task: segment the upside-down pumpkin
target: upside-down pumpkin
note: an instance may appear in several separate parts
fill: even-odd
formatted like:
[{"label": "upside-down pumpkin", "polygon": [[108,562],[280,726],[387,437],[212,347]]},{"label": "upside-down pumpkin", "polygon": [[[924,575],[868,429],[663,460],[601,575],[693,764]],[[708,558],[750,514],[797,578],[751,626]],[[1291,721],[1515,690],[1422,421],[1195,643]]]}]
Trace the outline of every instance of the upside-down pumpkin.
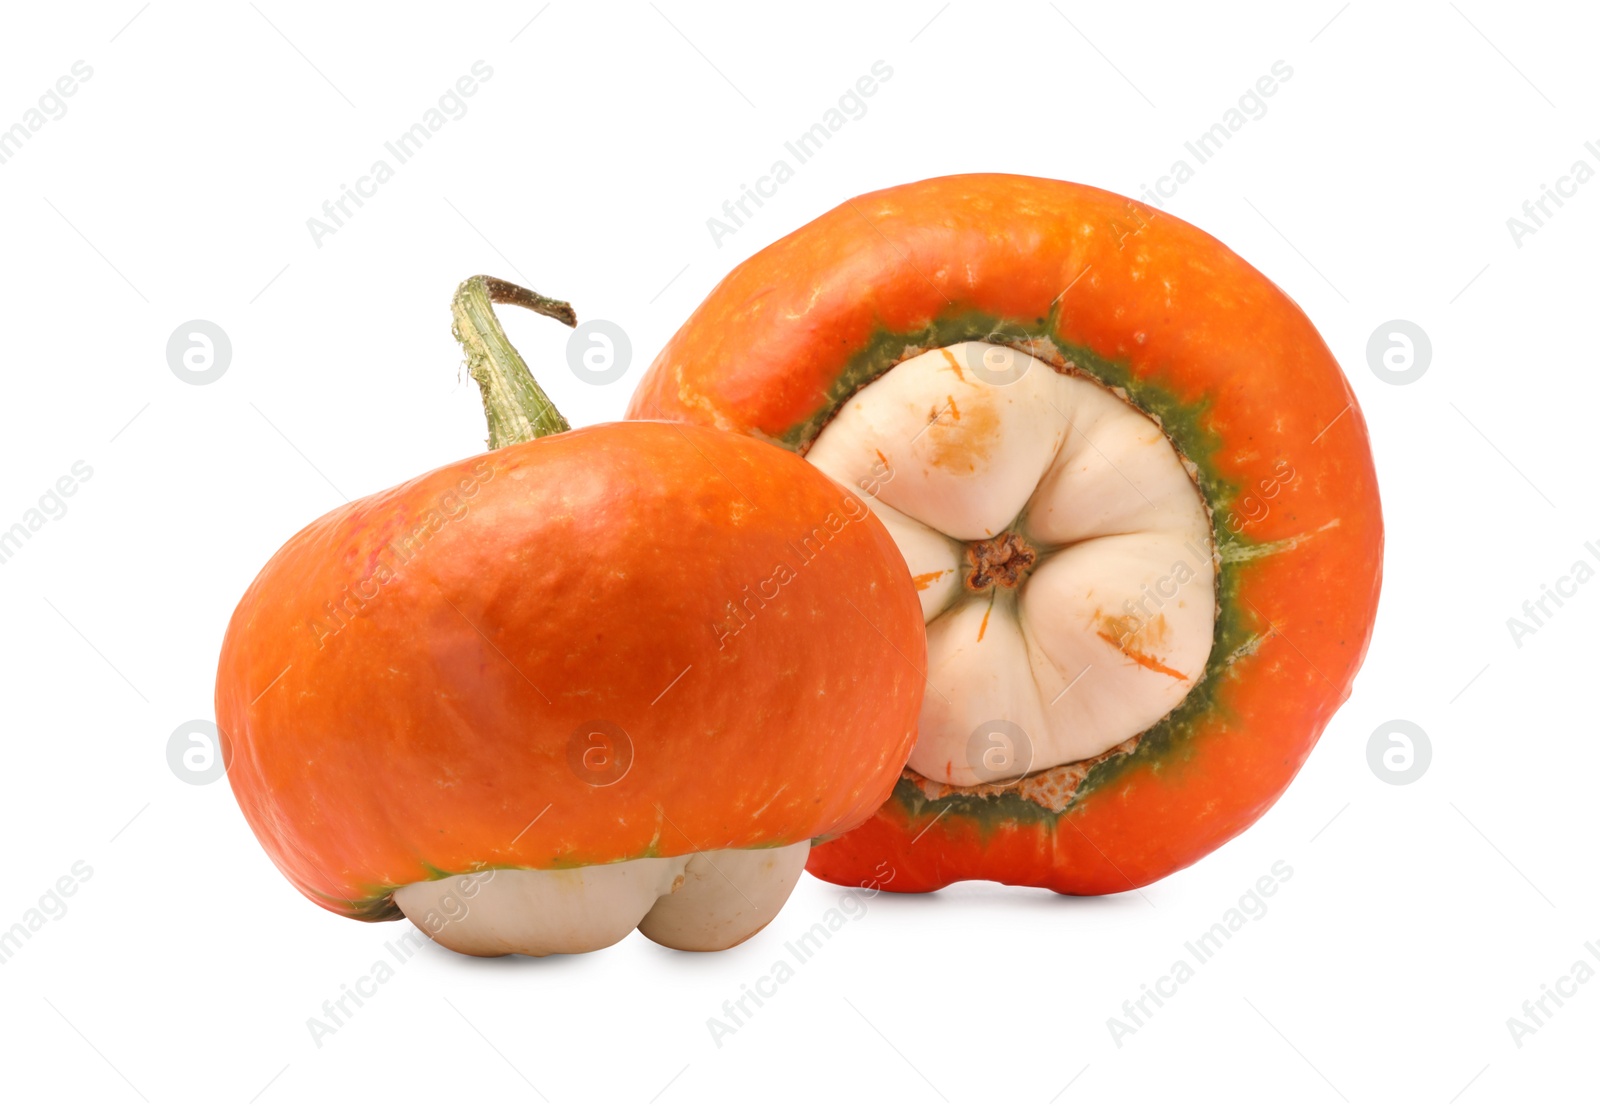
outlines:
[{"label": "upside-down pumpkin", "polygon": [[630,417],[697,422],[783,445],[862,493],[893,535],[919,588],[927,627],[927,686],[915,749],[890,799],[865,826],[813,849],[808,870],[837,883],[860,883],[888,861],[895,891],[927,891],[960,879],[986,879],[1089,895],[1137,888],[1189,864],[1248,827],[1283,792],[1349,690],[1370,636],[1379,588],[1383,531],[1365,423],[1345,377],[1309,319],[1279,288],[1219,242],[1181,220],[1096,188],[1014,175],[966,175],[923,181],[854,198],[745,261],[720,283],[659,354],[636,390]]}]

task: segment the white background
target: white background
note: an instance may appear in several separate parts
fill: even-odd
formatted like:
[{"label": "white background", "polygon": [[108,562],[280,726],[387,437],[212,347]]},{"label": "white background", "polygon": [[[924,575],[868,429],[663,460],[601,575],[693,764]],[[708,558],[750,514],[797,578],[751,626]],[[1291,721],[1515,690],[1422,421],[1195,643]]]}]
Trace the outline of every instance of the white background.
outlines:
[{"label": "white background", "polygon": [[[74,11],[9,8],[1,26],[0,127],[16,122],[80,58],[94,75],[0,171],[0,301],[6,306],[0,529],[17,521],[79,459],[94,475],[0,572],[6,716],[0,823],[8,844],[0,928],[10,926],[80,859],[94,874],[0,972],[0,1095],[15,1101],[171,1102],[524,1101],[1501,1102],[1591,1096],[1600,981],[1586,984],[1518,1048],[1506,1023],[1600,940],[1594,871],[1598,582],[1587,584],[1519,648],[1505,623],[1600,540],[1593,488],[1595,252],[1600,180],[1587,184],[1519,247],[1505,222],[1600,140],[1593,12],[1542,4],[1089,5],[1083,2],[739,5],[459,4],[455,15],[271,1],[201,5],[129,1]],[[1166,208],[1228,242],[1303,305],[1346,368],[1371,426],[1389,531],[1384,594],[1372,650],[1354,691],[1286,797],[1249,832],[1201,863],[1139,893],[1088,901],[975,884],[924,897],[879,896],[720,1048],[706,1028],[840,893],[808,876],[768,932],[725,955],[672,954],[637,936],[591,957],[479,962],[428,948],[318,1048],[306,1023],[381,956],[402,925],[362,926],[316,909],[288,886],[253,839],[225,783],[193,787],[167,768],[173,728],[210,714],[215,657],[232,604],[280,541],[330,507],[482,448],[481,409],[449,331],[448,297],[459,279],[486,270],[572,300],[582,317],[616,320],[633,338],[634,362],[621,382],[596,388],[567,371],[563,327],[511,312],[510,332],[575,425],[618,417],[649,358],[734,263],[854,194],[938,174],[993,169],[1077,180],[1137,195],[1280,59],[1294,76]],[[480,58],[494,75],[418,156],[319,248],[305,225]],[[880,59],[894,70],[866,108],[719,249],[705,224]],[[1135,1034],[1116,1043],[1106,1025],[1280,859],[1294,877]],[[197,388],[168,369],[167,337],[189,319],[213,320],[231,336],[234,358],[220,381]],[[1396,387],[1367,366],[1368,336],[1397,317],[1425,328],[1434,356],[1420,381]],[[1419,782],[1395,787],[1368,768],[1368,737],[1396,717],[1427,731],[1433,761]]]}]

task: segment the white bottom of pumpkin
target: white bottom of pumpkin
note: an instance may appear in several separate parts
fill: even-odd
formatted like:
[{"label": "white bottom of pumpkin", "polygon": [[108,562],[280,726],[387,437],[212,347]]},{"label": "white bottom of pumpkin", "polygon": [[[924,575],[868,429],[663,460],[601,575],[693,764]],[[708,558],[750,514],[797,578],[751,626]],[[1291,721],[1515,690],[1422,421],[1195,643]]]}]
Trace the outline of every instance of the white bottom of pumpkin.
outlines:
[{"label": "white bottom of pumpkin", "polygon": [[489,957],[517,954],[533,956],[594,951],[617,943],[635,929],[659,944],[684,951],[714,951],[733,947],[759,932],[775,917],[791,893],[805,865],[811,844],[804,841],[780,848],[717,850],[669,858],[652,858],[558,870],[493,869],[410,884],[395,890],[394,900],[409,920],[437,943],[466,955]]},{"label": "white bottom of pumpkin", "polygon": [[1204,672],[1215,631],[1215,556],[1207,506],[1187,465],[1156,422],[1110,389],[1012,348],[978,341],[926,351],[901,362],[850,398],[815,440],[806,459],[838,482],[859,490],[901,550],[920,593],[927,630],[928,685],[909,768],[937,783],[963,787],[1005,784],[1044,770],[1097,757],[1153,725],[1184,700]]}]

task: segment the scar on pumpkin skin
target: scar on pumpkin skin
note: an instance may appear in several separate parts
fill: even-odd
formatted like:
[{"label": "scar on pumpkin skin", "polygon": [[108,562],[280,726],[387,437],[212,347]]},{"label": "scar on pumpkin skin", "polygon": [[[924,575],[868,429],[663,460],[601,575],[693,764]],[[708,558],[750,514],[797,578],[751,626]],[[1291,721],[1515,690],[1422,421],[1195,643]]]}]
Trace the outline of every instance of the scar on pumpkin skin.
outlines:
[{"label": "scar on pumpkin skin", "polygon": [[1126,657],[1142,667],[1182,681],[1187,681],[1188,677],[1183,673],[1166,666],[1153,656],[1123,646],[1118,638],[1101,630],[1098,635],[1101,639],[1110,644]]},{"label": "scar on pumpkin skin", "polygon": [[914,575],[912,579],[917,591],[925,590],[945,574],[953,570],[947,569],[932,572]]},{"label": "scar on pumpkin skin", "polygon": [[941,352],[948,363],[952,371],[957,375],[958,379],[965,383],[965,379],[958,361],[948,348],[941,348]]},{"label": "scar on pumpkin skin", "polygon": [[954,421],[960,422],[961,414],[952,395],[947,395],[947,399]]},{"label": "scar on pumpkin skin", "polygon": [[991,593],[991,597],[989,605],[986,609],[980,625],[980,629],[977,637],[977,641],[982,642],[994,603],[994,593]]},{"label": "scar on pumpkin skin", "polygon": [[1234,543],[1219,546],[1219,559],[1225,564],[1251,560],[1293,550],[1310,540],[1315,536],[1339,525],[1341,520],[1336,518],[1313,531],[1274,541],[1248,543]]}]

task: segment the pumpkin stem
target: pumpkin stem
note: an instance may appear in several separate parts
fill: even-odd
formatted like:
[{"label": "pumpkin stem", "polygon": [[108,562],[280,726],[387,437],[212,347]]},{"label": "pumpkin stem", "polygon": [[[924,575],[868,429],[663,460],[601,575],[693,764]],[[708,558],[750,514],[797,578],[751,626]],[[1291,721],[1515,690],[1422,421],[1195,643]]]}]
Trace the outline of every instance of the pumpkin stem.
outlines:
[{"label": "pumpkin stem", "polygon": [[515,304],[575,327],[577,318],[571,305],[497,278],[477,274],[461,283],[452,302],[453,334],[466,352],[468,371],[480,388],[489,429],[488,444],[491,450],[571,429],[569,424],[535,380],[525,362],[509,340],[494,311],[493,303]]}]

